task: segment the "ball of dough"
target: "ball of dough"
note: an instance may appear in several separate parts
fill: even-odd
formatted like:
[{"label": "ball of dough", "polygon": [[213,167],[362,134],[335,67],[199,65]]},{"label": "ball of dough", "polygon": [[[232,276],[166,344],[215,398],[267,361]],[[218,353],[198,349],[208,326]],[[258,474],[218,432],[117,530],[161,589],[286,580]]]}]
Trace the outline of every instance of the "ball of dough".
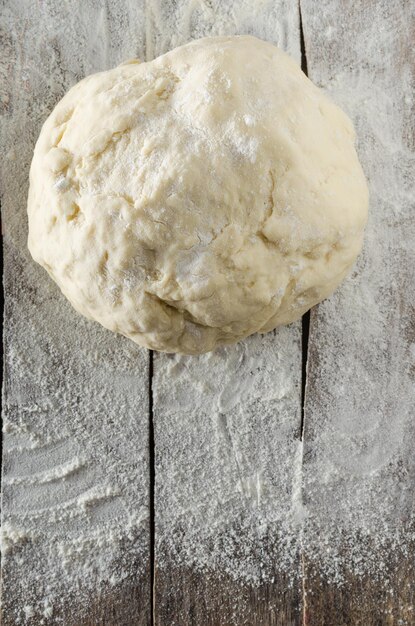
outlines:
[{"label": "ball of dough", "polygon": [[332,292],[347,273],[360,250],[367,214],[368,196],[366,183],[355,152],[353,127],[347,116],[314,86],[290,57],[270,44],[249,36],[204,38],[174,50],[146,64],[134,60],[109,71],[87,77],[69,91],[44,124],[35,149],[30,176],[29,213],[29,248],[33,258],[47,270],[74,307],[82,314],[146,347],[167,352],[202,353],[258,332],[263,333],[293,321]]}]

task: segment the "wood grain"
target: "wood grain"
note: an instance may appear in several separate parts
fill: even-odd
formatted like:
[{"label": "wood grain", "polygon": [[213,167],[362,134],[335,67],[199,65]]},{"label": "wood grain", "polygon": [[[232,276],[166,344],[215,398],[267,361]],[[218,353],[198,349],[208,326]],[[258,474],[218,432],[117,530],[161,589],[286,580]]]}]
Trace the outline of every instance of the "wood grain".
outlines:
[{"label": "wood grain", "polygon": [[[2,563],[2,624],[6,626],[19,624],[112,625],[149,624],[151,620],[150,539],[148,516],[149,484],[149,437],[148,353],[77,315],[42,269],[35,265],[26,249],[26,205],[29,167],[34,145],[43,122],[67,89],[87,74],[112,67],[127,58],[145,55],[143,7],[140,2],[99,3],[88,0],[82,3],[10,1],[1,4],[1,59],[2,149],[1,189],[4,240],[5,334],[5,360],[3,402],[5,435],[3,445],[2,525],[14,528],[32,524],[26,518],[50,507],[95,486],[119,482],[120,496],[95,503],[84,516],[86,533],[108,522],[108,515],[124,517],[131,506],[131,513],[144,516],[119,543],[119,554],[114,547],[113,573],[124,572],[123,584],[100,583],[99,566],[86,577],[81,564],[67,587],[62,556],[54,568],[48,572],[48,552],[55,542],[77,541],[77,510],[72,518],[54,521],[41,513],[33,536],[27,536],[4,556]],[[63,445],[78,459],[89,449],[85,466],[68,478],[37,486],[30,483],[30,476],[22,478],[28,485],[14,482],[30,466],[33,473],[52,469]],[[61,589],[60,597],[53,596],[52,606],[45,613],[44,598],[50,596],[50,589]],[[110,458],[112,477],[106,474]],[[32,568],[40,574],[34,582]]]},{"label": "wood grain", "polygon": [[205,570],[201,572],[188,568],[170,566],[156,572],[157,605],[155,623],[161,625],[201,625],[212,626],[236,624],[249,626],[259,624],[266,626],[296,626],[302,623],[301,609],[302,605],[300,585],[294,584],[291,575],[279,574],[274,582],[257,585],[250,585],[214,571]]},{"label": "wood grain", "polygon": [[310,553],[305,555],[305,604],[304,623],[309,626],[356,625],[366,626],[415,624],[414,604],[415,570],[413,534],[415,473],[413,455],[415,400],[413,345],[415,328],[413,279],[415,230],[414,225],[413,160],[414,135],[413,92],[415,61],[413,45],[414,23],[411,19],[410,2],[380,0],[354,3],[350,0],[324,1],[300,0],[309,75],[312,80],[329,90],[336,102],[352,116],[357,128],[359,154],[370,185],[371,207],[364,251],[356,270],[334,296],[313,311],[311,320],[305,414],[303,487],[305,503],[316,526],[323,527],[321,538],[333,551],[333,565],[339,556],[335,579]]},{"label": "wood grain", "polygon": [[[266,336],[249,338],[244,344],[197,358],[157,355],[154,362],[155,470],[155,620],[157,624],[245,624],[268,623],[297,623],[292,607],[299,606],[299,593],[293,581],[287,586],[287,580],[299,571],[298,546],[291,546],[291,558],[286,559],[290,547],[285,544],[284,524],[291,511],[298,443],[297,438],[300,419],[299,358],[299,336],[292,336],[292,328]],[[194,613],[201,617],[195,622]]]},{"label": "wood grain", "polygon": [[[155,447],[155,621],[159,626],[172,625],[279,624],[287,626],[297,624],[301,618],[299,585],[291,580],[299,571],[298,551],[293,555],[286,575],[282,561],[284,549],[280,544],[284,517],[290,509],[295,472],[301,417],[301,323],[260,338],[251,338],[238,346],[198,358],[177,357],[155,354],[153,376]],[[236,0],[224,3],[217,0],[204,3],[182,0],[174,4],[165,0],[150,3],[147,14],[147,54],[150,58],[195,38],[211,35],[249,33],[280,45],[300,62],[299,12],[296,2],[264,2],[256,12],[249,3]],[[260,537],[260,530],[275,503],[279,503],[278,519],[267,527],[267,535]],[[266,494],[262,496],[255,489],[258,480],[263,481]]]}]

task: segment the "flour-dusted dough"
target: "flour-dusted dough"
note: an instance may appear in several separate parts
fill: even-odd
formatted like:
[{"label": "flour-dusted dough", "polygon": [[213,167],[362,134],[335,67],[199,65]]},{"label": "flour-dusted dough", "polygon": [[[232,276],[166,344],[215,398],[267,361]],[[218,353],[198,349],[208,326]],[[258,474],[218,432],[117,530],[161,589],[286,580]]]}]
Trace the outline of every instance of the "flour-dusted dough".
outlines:
[{"label": "flour-dusted dough", "polygon": [[351,122],[301,71],[297,64],[279,49],[252,36],[204,38],[174,50],[146,64],[135,60],[109,71],[87,77],[68,92],[45,123],[36,146],[30,174],[29,212],[29,248],[34,259],[44,266],[76,309],[82,314],[146,347],[169,352],[201,353],[292,321],[331,293],[343,279],[360,251],[368,204],[367,186],[354,149],[354,133]]}]

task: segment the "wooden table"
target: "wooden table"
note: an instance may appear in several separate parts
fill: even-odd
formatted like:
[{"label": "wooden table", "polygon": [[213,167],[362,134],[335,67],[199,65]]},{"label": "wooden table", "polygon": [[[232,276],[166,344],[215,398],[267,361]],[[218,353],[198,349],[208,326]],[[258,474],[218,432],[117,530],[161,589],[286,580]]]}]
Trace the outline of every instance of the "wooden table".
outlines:
[{"label": "wooden table", "polygon": [[[1,10],[2,196],[5,266],[5,348],[3,485],[3,520],[7,553],[2,566],[3,626],[22,624],[112,625],[246,625],[369,626],[415,624],[414,490],[415,486],[414,290],[415,228],[413,176],[414,118],[413,98],[414,56],[414,4],[409,0],[262,0],[250,4],[247,0],[87,0],[80,2],[5,0]],[[364,251],[353,274],[331,299],[304,316],[303,321],[209,357],[193,359],[148,353],[78,317],[30,259],[25,247],[28,173],[33,147],[44,119],[67,89],[86,74],[109,68],[132,56],[149,60],[175,46],[203,35],[252,33],[287,50],[317,84],[323,86],[354,120],[359,138],[359,153],[370,185],[371,209]],[[87,598],[68,589],[47,611],[38,609],[50,570],[33,583],[29,563],[47,563],[44,542],[56,528],[42,527],[42,513],[35,533],[18,535],[25,522],[22,505],[35,512],[63,497],[63,480],[35,492],[29,476],[19,477],[19,467],[33,465],[33,473],[56,467],[61,436],[79,457],[87,450],[86,469],[79,468],[66,481],[66,488],[98,489],[107,480],[100,470],[104,455],[121,484],[131,491],[128,512],[139,520],[128,535],[119,537],[114,569],[126,572],[122,581],[104,584],[91,566]],[[260,474],[273,491],[276,515],[283,515],[295,501],[307,511],[289,561],[283,561],[270,525],[260,545],[251,540],[265,506],[249,481]],[[215,567],[202,518],[207,499],[217,507],[226,509],[231,529],[241,532],[235,538],[235,572],[230,571],[226,546]],[[360,515],[371,521],[393,511],[393,519],[384,521],[406,539],[393,541],[389,527],[384,540],[370,530],[351,546],[346,524],[351,501],[361,491],[369,496]],[[238,393],[238,381],[252,374],[253,386],[242,390],[238,408],[221,396],[213,379],[206,384],[201,407],[191,401],[191,386],[207,380],[210,364],[223,387]],[[309,536],[317,537],[321,527],[321,542],[335,551],[341,579],[329,574]],[[260,564],[265,556],[264,577],[250,580],[242,574],[245,563]],[[191,520],[175,518],[175,509],[193,497]],[[390,438],[390,454],[372,466],[385,437]],[[76,533],[74,521],[58,519],[59,532]],[[182,555],[201,537],[196,562]],[[87,491],[93,500],[117,495]],[[57,414],[66,421],[64,432],[57,432]],[[390,502],[378,500],[390,484]],[[368,472],[353,472],[355,464],[364,467],[368,458]],[[222,524],[211,541],[222,542]],[[123,412],[125,428],[119,429],[119,411]],[[174,367],[175,387],[167,383]],[[213,438],[213,423],[222,436]],[[184,391],[178,405],[176,389]],[[241,552],[249,544],[249,558]],[[287,478],[282,493],[281,474]]]}]

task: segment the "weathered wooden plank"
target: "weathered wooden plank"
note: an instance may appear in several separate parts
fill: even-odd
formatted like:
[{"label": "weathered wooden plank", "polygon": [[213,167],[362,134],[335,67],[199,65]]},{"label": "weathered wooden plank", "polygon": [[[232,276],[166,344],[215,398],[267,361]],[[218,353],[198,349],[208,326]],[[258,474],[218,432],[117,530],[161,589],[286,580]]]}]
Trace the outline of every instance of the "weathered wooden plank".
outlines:
[{"label": "weathered wooden plank", "polygon": [[306,568],[306,598],[305,623],[310,626],[404,624],[415,624],[414,605],[415,573],[414,519],[415,459],[413,455],[415,399],[414,373],[415,295],[413,275],[415,226],[413,173],[414,153],[413,81],[415,72],[413,3],[403,1],[371,0],[366,2],[301,0],[309,77],[327,89],[356,122],[359,153],[370,185],[371,207],[364,252],[349,280],[312,314],[305,416],[304,471],[303,491],[309,519],[305,532]]},{"label": "weathered wooden plank", "polygon": [[156,541],[155,546],[155,591],[157,624],[257,624],[267,616],[270,624],[295,624],[298,618],[299,594],[293,579],[299,567],[297,545],[291,545],[292,535],[290,525],[296,481],[295,468],[298,451],[299,404],[298,355],[299,336],[293,335],[292,328],[268,336],[254,337],[237,346],[198,358],[156,356],[154,362],[154,397],[156,481],[155,500]]},{"label": "weathered wooden plank", "polygon": [[145,54],[143,5],[139,2],[87,2],[76,3],[9,1],[2,4],[2,158],[1,179],[5,260],[5,338],[3,503],[2,622],[4,626],[22,624],[110,625],[150,624],[151,601],[150,576],[148,419],[148,353],[78,316],[43,271],[33,263],[26,249],[26,204],[29,168],[33,147],[43,121],[66,90],[86,74],[114,66],[126,58]]},{"label": "weathered wooden plank", "polygon": [[[298,545],[287,528],[296,505],[299,434],[301,415],[301,323],[262,337],[253,337],[237,346],[199,357],[154,355],[153,399],[155,443],[155,623],[161,625],[212,624],[280,624],[285,626],[300,623],[300,590],[294,579],[299,570]],[[299,13],[295,2],[261,2],[254,12],[251,3],[236,0],[229,3],[186,1],[175,3],[160,1],[149,3],[147,17],[147,53],[150,58],[193,38],[214,35],[250,33],[280,45],[300,61]]]}]

